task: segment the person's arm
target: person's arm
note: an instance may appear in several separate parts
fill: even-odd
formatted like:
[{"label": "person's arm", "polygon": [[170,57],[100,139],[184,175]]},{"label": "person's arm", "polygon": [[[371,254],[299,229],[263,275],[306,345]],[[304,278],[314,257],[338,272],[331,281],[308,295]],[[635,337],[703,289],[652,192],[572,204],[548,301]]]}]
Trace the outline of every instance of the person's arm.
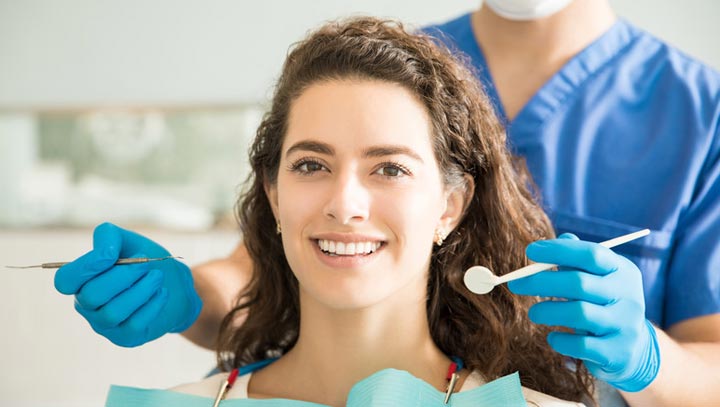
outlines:
[{"label": "person's arm", "polygon": [[643,391],[636,393],[623,393],[624,397],[631,406],[705,406],[716,405],[720,399],[720,313],[707,316],[694,318],[675,324],[668,329],[667,333],[657,330],[657,335],[661,353],[661,364],[657,378]]},{"label": "person's arm", "polygon": [[215,347],[220,325],[224,317],[232,308],[237,298],[238,293],[248,284],[252,275],[252,263],[244,246],[241,242],[228,258],[215,260],[193,267],[192,272],[196,291],[203,301],[203,307],[199,316],[192,326],[181,334],[192,342],[202,347],[213,350]]},{"label": "person's arm", "polygon": [[684,211],[682,225],[673,248],[672,260],[666,274],[665,311],[669,326],[665,332],[658,332],[658,340],[661,352],[661,364],[658,376],[643,392],[623,395],[631,406],[711,406],[720,405],[720,314],[718,300],[720,241],[720,106],[707,103],[706,108],[713,110],[714,121],[710,131],[712,145],[706,158],[704,168],[698,177],[694,199]]}]

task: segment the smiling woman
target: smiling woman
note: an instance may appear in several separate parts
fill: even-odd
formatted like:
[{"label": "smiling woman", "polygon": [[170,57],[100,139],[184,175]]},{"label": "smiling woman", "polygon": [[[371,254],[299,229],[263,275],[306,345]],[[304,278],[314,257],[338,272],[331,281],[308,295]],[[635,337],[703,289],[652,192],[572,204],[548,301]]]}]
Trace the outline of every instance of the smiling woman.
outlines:
[{"label": "smiling woman", "polygon": [[[367,307],[392,296],[397,300],[403,291],[416,300],[424,296],[433,236],[436,230],[451,231],[462,213],[466,190],[472,190],[472,180],[468,180],[467,188],[445,190],[431,144],[431,127],[426,109],[410,91],[401,85],[375,80],[356,79],[323,81],[310,86],[293,102],[288,121],[288,128],[283,144],[290,147],[282,154],[277,182],[268,185],[267,190],[275,216],[282,228],[283,245],[288,263],[300,283],[300,292],[309,292],[308,299],[317,299],[335,308]],[[366,248],[377,248],[368,254]]]},{"label": "smiling woman", "polygon": [[[270,108],[260,126],[249,156],[253,172],[238,203],[238,214],[248,251],[253,261],[253,278],[223,322],[218,349],[218,366],[226,372],[244,366],[238,383],[227,394],[228,402],[240,406],[247,399],[270,398],[286,405],[386,405],[420,399],[420,407],[450,401],[452,405],[524,405],[526,400],[539,405],[573,405],[592,393],[586,368],[554,352],[545,340],[548,329],[530,323],[526,312],[535,299],[515,296],[504,286],[485,296],[473,296],[462,283],[465,268],[481,263],[502,274],[527,264],[524,249],[530,242],[553,236],[548,220],[533,199],[524,170],[515,165],[507,149],[504,131],[473,74],[430,38],[407,33],[400,24],[369,18],[359,18],[325,25],[296,46],[288,56]],[[199,405],[208,403],[228,374],[222,372],[199,383],[180,386],[170,391],[144,391],[115,387],[110,392],[108,406],[131,400],[136,405]]]}]

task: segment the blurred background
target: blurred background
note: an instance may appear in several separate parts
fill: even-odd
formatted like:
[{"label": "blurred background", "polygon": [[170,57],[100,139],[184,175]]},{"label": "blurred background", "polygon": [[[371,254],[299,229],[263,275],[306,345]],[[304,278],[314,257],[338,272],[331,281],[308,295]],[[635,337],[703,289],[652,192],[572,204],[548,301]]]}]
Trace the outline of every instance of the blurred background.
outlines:
[{"label": "blurred background", "polygon": [[[192,265],[228,254],[239,240],[232,212],[240,183],[247,175],[246,149],[261,118],[289,46],[323,21],[359,13],[398,18],[416,27],[444,21],[478,7],[479,0],[438,1],[382,0],[346,1],[318,0],[312,2],[212,0],[200,1],[0,0],[0,266],[71,260],[92,248],[92,228],[103,221],[111,221],[146,234]],[[52,270],[0,271],[0,327],[0,406],[102,406],[110,383],[161,388],[201,378],[214,364],[214,353],[198,348],[175,334],[136,349],[120,349],[96,334],[73,309],[73,300],[54,291]],[[709,0],[652,0],[620,1],[611,1],[618,14],[719,70],[720,2]]]}]

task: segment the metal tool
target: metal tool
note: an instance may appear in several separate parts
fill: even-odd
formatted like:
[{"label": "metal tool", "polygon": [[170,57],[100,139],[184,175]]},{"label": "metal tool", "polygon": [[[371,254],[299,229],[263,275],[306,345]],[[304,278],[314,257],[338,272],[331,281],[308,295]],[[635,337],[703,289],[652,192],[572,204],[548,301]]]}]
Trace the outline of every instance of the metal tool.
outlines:
[{"label": "metal tool", "polygon": [[237,378],[240,370],[236,368],[232,370],[227,379],[222,382],[216,397],[214,401],[213,407],[219,407],[220,403],[225,397],[227,393],[233,386]]},{"label": "metal tool", "polygon": [[[113,264],[118,265],[126,265],[159,261],[170,259],[184,259],[179,256],[165,256],[167,257],[153,258],[120,258]],[[24,266],[4,266],[8,268],[23,269],[35,268],[52,269],[59,268],[71,262],[52,262],[50,263],[43,263],[38,265]]]}]

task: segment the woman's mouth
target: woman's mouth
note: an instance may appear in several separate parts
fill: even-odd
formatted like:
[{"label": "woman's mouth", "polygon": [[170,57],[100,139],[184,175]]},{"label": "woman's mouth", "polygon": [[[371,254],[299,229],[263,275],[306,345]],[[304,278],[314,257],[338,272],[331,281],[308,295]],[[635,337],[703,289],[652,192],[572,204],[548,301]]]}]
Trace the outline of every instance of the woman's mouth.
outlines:
[{"label": "woman's mouth", "polygon": [[343,242],[323,239],[317,239],[316,243],[321,251],[325,254],[331,256],[345,256],[368,255],[377,251],[384,243],[380,241]]}]

